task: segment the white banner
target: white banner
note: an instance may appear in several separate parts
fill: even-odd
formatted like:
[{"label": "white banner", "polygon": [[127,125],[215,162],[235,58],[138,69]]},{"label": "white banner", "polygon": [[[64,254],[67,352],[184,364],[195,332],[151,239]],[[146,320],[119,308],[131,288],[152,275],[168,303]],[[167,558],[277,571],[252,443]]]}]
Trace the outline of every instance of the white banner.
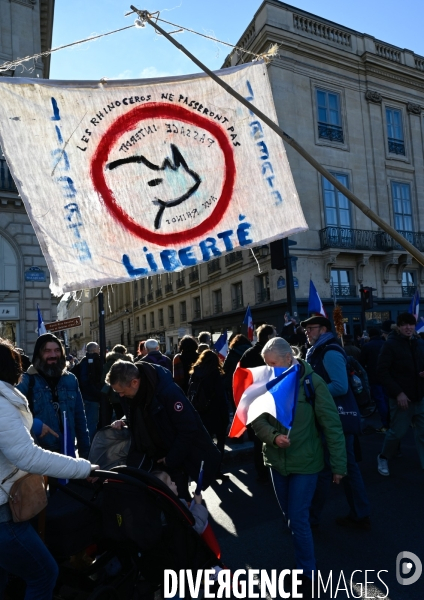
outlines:
[{"label": "white banner", "polygon": [[[203,74],[146,80],[91,82],[0,78],[0,142],[51,272],[51,288],[54,294],[118,282],[193,266],[237,249],[251,247],[302,231],[307,228],[281,139],[247,109],[209,78]],[[276,122],[276,115],[265,63],[256,63],[217,72],[225,81]]]}]

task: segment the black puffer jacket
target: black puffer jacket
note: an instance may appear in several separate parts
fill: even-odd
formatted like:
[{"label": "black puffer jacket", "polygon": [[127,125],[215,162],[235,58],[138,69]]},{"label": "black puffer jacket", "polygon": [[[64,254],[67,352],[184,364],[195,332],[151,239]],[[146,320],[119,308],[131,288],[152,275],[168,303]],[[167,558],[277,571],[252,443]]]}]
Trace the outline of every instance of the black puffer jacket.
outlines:
[{"label": "black puffer jacket", "polygon": [[263,347],[264,349],[264,344],[257,342],[250,348],[245,352],[240,361],[240,366],[243,368],[252,368],[265,365],[264,361],[261,354]]},{"label": "black puffer jacket", "polygon": [[251,348],[251,344],[238,344],[230,349],[224,362],[223,366],[224,374],[225,372],[224,383],[225,388],[228,392],[232,390],[232,383],[233,375],[236,369],[237,365],[240,361],[245,352]]},{"label": "black puffer jacket", "polygon": [[[165,456],[167,466],[172,469],[183,469],[193,480],[197,481],[201,463],[204,460],[204,470],[203,489],[207,488],[214,479],[221,463],[221,454],[211,439],[198,414],[180,388],[173,381],[171,373],[165,368],[140,361],[136,365],[145,383],[147,378],[154,386],[152,397],[144,401],[145,390],[140,387],[138,394],[130,400],[129,426],[132,437],[132,444],[127,463],[135,467],[134,459],[146,452],[154,461]],[[150,440],[147,446],[146,437],[142,432],[147,429]],[[155,373],[148,372],[153,368]]]},{"label": "black puffer jacket", "polygon": [[202,365],[198,365],[192,370],[194,371],[190,378],[188,393],[188,398],[191,399],[191,392],[193,389],[198,390],[202,389],[209,404],[207,410],[199,413],[201,419],[206,428],[210,432],[219,433],[226,432],[229,420],[229,414],[224,385],[224,379],[220,372],[217,368],[211,369]]},{"label": "black puffer jacket", "polygon": [[389,397],[396,398],[402,391],[413,402],[421,399],[424,395],[424,378],[420,377],[419,373],[424,371],[424,341],[414,336],[410,339],[401,335],[398,331],[393,331],[388,337],[381,350],[377,364],[377,375],[380,383],[384,386],[385,390]]}]

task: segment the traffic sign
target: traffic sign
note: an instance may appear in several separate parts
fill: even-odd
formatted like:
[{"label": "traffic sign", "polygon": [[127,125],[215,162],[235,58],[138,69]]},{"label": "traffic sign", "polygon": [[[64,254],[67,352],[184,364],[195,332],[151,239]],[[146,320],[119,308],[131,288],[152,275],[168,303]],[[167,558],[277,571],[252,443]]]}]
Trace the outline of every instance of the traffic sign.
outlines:
[{"label": "traffic sign", "polygon": [[76,327],[81,326],[81,319],[79,316],[74,318],[63,320],[45,324],[47,331],[52,332],[62,331],[67,329]]}]

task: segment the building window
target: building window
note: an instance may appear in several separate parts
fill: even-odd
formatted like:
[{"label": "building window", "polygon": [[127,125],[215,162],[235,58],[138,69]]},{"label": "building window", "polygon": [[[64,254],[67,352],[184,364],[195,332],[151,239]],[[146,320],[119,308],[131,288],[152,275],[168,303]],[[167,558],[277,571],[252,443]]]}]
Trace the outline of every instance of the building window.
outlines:
[{"label": "building window", "polygon": [[121,330],[120,341],[121,345],[123,345],[125,344],[124,331],[124,321],[121,321]]},{"label": "building window", "polygon": [[231,286],[232,306],[233,310],[243,307],[243,293],[242,282],[237,282],[239,283],[236,283]]},{"label": "building window", "polygon": [[212,292],[213,298],[213,310],[214,314],[218,314],[222,312],[222,294],[221,290],[216,290]]},{"label": "building window", "polygon": [[396,230],[400,232],[412,232],[413,230],[411,196],[409,184],[401,183],[392,181],[391,183],[394,215],[394,225]]},{"label": "building window", "polygon": [[147,319],[145,314],[143,314],[142,317],[142,325],[143,331],[146,331],[147,329]]},{"label": "building window", "polygon": [[18,282],[18,265],[16,255],[11,245],[4,237],[0,236],[0,290],[15,291],[19,289]]},{"label": "building window", "polygon": [[172,293],[173,289],[173,274],[171,273],[166,273],[165,294]]},{"label": "building window", "polygon": [[216,272],[220,271],[221,266],[220,265],[220,261],[219,257],[208,262],[208,274],[216,273]]},{"label": "building window", "polygon": [[416,276],[415,272],[411,271],[404,271],[402,275],[402,297],[412,297],[416,290]]},{"label": "building window", "polygon": [[174,307],[175,306],[171,305],[169,306],[168,307],[168,321],[170,325],[174,324]]},{"label": "building window", "polygon": [[318,128],[318,135],[320,139],[324,139],[333,142],[343,143],[344,141],[340,105],[340,95],[337,93],[318,89],[316,90],[317,96]]},{"label": "building window", "polygon": [[133,282],[134,298],[134,303],[137,303],[138,301],[138,280],[136,280]]},{"label": "building window", "polygon": [[158,313],[158,317],[159,327],[162,327],[164,324],[164,320],[163,309],[159,309]]},{"label": "building window", "polygon": [[270,300],[270,295],[269,278],[268,274],[263,274],[255,277],[255,283],[257,298],[257,303],[265,302]]},{"label": "building window", "polygon": [[199,270],[198,266],[193,266],[195,267],[191,267],[189,275],[189,283],[194,283],[199,281]]},{"label": "building window", "polygon": [[193,298],[193,310],[194,318],[200,318],[201,316],[200,297],[201,296],[198,296]]},{"label": "building window", "polygon": [[356,297],[356,286],[352,285],[353,279],[353,273],[351,270],[335,269],[331,269],[331,290],[332,296],[336,298],[341,297]]},{"label": "building window", "polygon": [[[351,226],[350,208],[348,199],[340,192],[327,179],[323,177],[322,180],[324,201],[326,226],[346,228],[350,228]],[[331,173],[335,178],[347,188],[349,189],[349,180],[347,174]]]},{"label": "building window", "polygon": [[187,314],[186,305],[186,301],[182,301],[184,302],[180,302],[180,321],[183,323],[187,321]]},{"label": "building window", "polygon": [[139,332],[140,332],[140,317],[136,317],[136,331]]},{"label": "building window", "polygon": [[145,279],[141,279],[140,282],[140,303],[141,305],[145,303]]},{"label": "building window", "polygon": [[12,177],[2,151],[0,147],[0,189],[5,191],[17,193],[17,189],[14,181]]},{"label": "building window", "polygon": [[150,327],[152,331],[155,327],[155,323],[154,312],[150,312]]},{"label": "building window", "polygon": [[130,346],[131,344],[131,321],[129,318],[127,321],[127,346]]},{"label": "building window", "polygon": [[388,147],[389,153],[399,155],[405,155],[405,148],[403,131],[402,120],[402,114],[400,110],[390,108],[386,108],[386,121],[387,125]]}]

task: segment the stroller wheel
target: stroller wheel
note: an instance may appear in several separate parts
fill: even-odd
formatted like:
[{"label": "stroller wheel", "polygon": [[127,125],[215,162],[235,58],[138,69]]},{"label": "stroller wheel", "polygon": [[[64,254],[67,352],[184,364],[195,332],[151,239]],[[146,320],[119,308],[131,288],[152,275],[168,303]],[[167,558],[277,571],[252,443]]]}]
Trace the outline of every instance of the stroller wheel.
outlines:
[{"label": "stroller wheel", "polygon": [[120,597],[115,588],[111,586],[102,586],[97,589],[93,591],[87,599],[88,600],[119,600]]}]

